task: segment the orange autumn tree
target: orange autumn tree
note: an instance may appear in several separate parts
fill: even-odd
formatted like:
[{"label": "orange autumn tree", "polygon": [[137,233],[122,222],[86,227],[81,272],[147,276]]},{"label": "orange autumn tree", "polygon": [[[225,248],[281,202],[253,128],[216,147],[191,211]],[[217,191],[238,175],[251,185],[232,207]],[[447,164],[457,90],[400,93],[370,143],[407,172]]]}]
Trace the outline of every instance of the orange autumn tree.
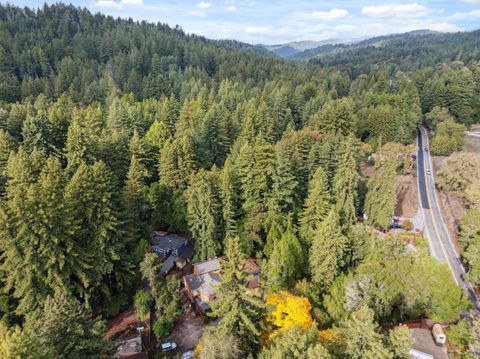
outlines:
[{"label": "orange autumn tree", "polygon": [[306,297],[296,296],[286,291],[281,291],[267,296],[266,303],[274,308],[265,318],[267,325],[267,332],[266,332],[268,339],[272,339],[292,327],[295,326],[304,330],[307,330],[311,328],[313,321],[311,314],[312,307],[309,301]]}]

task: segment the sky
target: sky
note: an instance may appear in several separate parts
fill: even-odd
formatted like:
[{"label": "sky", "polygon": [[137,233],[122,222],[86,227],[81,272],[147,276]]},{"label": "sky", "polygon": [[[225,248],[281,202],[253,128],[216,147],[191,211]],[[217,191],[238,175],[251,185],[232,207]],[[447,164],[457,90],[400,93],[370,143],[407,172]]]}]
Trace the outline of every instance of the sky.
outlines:
[{"label": "sky", "polygon": [[[330,39],[347,40],[425,29],[447,32],[471,30],[480,28],[480,0],[452,0],[382,1],[340,0],[327,1],[313,0],[309,1],[301,0],[282,1],[278,0],[177,0],[69,0],[76,6],[86,7],[94,13],[99,12],[117,17],[166,23],[172,26],[179,25],[185,32],[198,34],[213,39],[234,39],[253,44],[274,44],[305,40],[326,40]],[[8,0],[9,3],[21,6],[38,7],[43,5],[44,0]],[[58,1],[45,1],[50,4]]]}]

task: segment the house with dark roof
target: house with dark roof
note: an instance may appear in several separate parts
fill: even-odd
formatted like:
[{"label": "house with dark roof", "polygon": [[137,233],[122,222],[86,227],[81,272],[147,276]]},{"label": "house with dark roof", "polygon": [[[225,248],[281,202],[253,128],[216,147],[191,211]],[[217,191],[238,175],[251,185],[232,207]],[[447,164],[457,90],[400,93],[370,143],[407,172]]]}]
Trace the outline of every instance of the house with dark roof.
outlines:
[{"label": "house with dark roof", "polygon": [[161,272],[163,276],[167,275],[179,262],[181,264],[177,267],[182,270],[188,262],[189,263],[193,257],[194,253],[194,245],[186,238],[179,235],[161,231],[155,231],[151,233],[150,243],[152,251],[158,255],[163,260]]},{"label": "house with dark roof", "polygon": [[187,239],[176,234],[172,234],[164,232],[156,231],[151,234],[151,239],[150,241],[151,245],[151,249],[158,255],[162,258],[165,258],[171,255],[175,257],[179,256],[182,250],[187,247],[188,243]]}]

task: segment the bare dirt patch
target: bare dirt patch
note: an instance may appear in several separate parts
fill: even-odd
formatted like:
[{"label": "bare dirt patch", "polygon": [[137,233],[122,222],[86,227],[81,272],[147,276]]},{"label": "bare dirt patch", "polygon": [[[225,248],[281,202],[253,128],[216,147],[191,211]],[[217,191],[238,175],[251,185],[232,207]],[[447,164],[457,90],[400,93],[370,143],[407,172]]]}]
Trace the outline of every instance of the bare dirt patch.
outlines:
[{"label": "bare dirt patch", "polygon": [[395,216],[406,217],[410,218],[414,217],[419,207],[418,196],[418,190],[416,178],[411,175],[400,175],[396,177],[398,187],[397,190],[397,204],[395,210]]},{"label": "bare dirt patch", "polygon": [[411,330],[414,341],[413,348],[420,351],[433,355],[435,359],[448,359],[447,349],[444,347],[437,346],[434,341],[430,329],[423,329],[419,328],[417,329],[413,329]]},{"label": "bare dirt patch", "polygon": [[465,139],[464,153],[465,152],[471,152],[475,153],[480,154],[480,138],[467,136]]},{"label": "bare dirt patch", "polygon": [[178,345],[178,349],[180,353],[194,349],[205,329],[211,326],[215,326],[218,321],[211,320],[207,323],[205,323],[203,318],[195,313],[192,309],[188,309],[182,317],[175,319],[174,326],[171,336],[174,342]]},{"label": "bare dirt patch", "polygon": [[480,132],[480,124],[472,124],[470,130],[473,131]]},{"label": "bare dirt patch", "polygon": [[366,163],[362,163],[362,164],[360,167],[360,173],[362,177],[367,178],[371,177],[373,175],[374,171],[374,166]]},{"label": "bare dirt patch", "polygon": [[105,339],[110,339],[119,337],[123,335],[127,335],[133,332],[136,332],[136,328],[141,324],[145,325],[145,323],[148,323],[149,315],[147,317],[144,322],[138,321],[136,314],[135,308],[132,304],[129,308],[112,319],[107,321],[107,331],[105,335]]}]

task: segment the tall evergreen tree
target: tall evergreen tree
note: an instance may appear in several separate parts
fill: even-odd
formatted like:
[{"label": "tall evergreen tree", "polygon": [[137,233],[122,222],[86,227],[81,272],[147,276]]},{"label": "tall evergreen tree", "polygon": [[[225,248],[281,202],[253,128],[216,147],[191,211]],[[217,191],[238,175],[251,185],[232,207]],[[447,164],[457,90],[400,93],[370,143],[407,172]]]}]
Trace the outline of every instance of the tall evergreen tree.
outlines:
[{"label": "tall evergreen tree", "polygon": [[368,181],[367,186],[368,190],[365,201],[365,212],[368,217],[367,223],[384,229],[388,228],[391,222],[391,216],[393,216],[397,200],[396,191],[397,185],[395,180],[397,164],[397,158],[400,151],[399,144],[391,143],[383,146],[377,157],[373,176]]},{"label": "tall evergreen tree", "polygon": [[285,150],[281,145],[277,145],[275,148],[276,159],[275,168],[272,178],[272,189],[269,197],[268,210],[276,214],[282,213],[285,214],[297,211],[297,204],[295,200],[295,193],[298,183],[294,175],[294,169],[288,158],[286,157]]},{"label": "tall evergreen tree", "polygon": [[[120,240],[123,236],[120,219],[122,215],[120,199],[111,170],[102,162],[97,162],[92,165],[81,164],[65,188],[65,202],[69,209],[74,214],[75,222],[73,235],[75,239],[76,250],[80,255],[81,264],[76,269],[78,281],[75,285],[81,296],[86,300],[87,304],[91,304],[90,300],[109,294],[114,286],[121,286],[124,281],[129,279],[132,275],[129,270],[130,264],[124,251],[125,241]],[[114,266],[117,272],[113,277]]]},{"label": "tall evergreen tree", "polygon": [[338,214],[335,209],[331,209],[327,217],[318,227],[314,235],[309,258],[311,276],[313,282],[325,288],[330,284],[338,273],[344,261],[344,253],[346,249],[346,239],[341,232]]},{"label": "tall evergreen tree", "polygon": [[272,293],[280,290],[288,289],[296,279],[298,279],[303,269],[303,262],[304,254],[301,246],[294,229],[291,218],[290,217],[285,231],[279,240],[274,245],[273,251],[269,258],[265,269],[267,274],[267,286]]},{"label": "tall evergreen tree", "polygon": [[246,286],[247,280],[247,275],[244,271],[245,257],[241,250],[240,242],[238,237],[234,237],[227,241],[225,249],[225,259],[221,260],[221,283],[217,290],[218,300],[212,303],[212,315],[221,318],[218,329],[239,339],[242,350],[247,353],[254,353],[255,349],[258,345],[261,332],[261,322],[257,319],[262,317],[264,309],[262,302],[257,298],[249,294]]},{"label": "tall evergreen tree", "polygon": [[334,179],[333,189],[335,197],[337,209],[340,215],[343,224],[351,224],[355,222],[356,216],[357,188],[359,180],[357,161],[359,149],[354,136],[350,134],[344,141],[341,147],[338,166]]},{"label": "tall evergreen tree", "polygon": [[[146,240],[148,237],[148,232],[145,221],[146,217],[146,198],[147,188],[144,182],[147,172],[142,164],[137,159],[135,155],[132,155],[129,169],[123,191],[123,197],[125,204],[129,237],[131,238],[131,245],[130,249],[139,249],[148,247]],[[144,253],[140,250],[135,259],[138,263],[143,257]]]},{"label": "tall evergreen tree", "polygon": [[112,344],[104,341],[103,336],[106,328],[103,322],[97,319],[90,319],[89,313],[86,312],[80,303],[57,289],[54,295],[48,297],[40,310],[28,316],[25,325],[25,333],[28,338],[30,356],[42,358],[44,357],[67,358],[103,358],[113,354],[114,348]]},{"label": "tall evergreen tree", "polygon": [[[65,180],[59,161],[53,158],[48,158],[36,181],[34,173],[30,172],[27,179],[21,168],[19,173],[15,173],[13,167],[20,166],[32,166],[34,159],[34,152],[28,158],[22,150],[9,161],[9,174],[12,178],[7,187],[7,201],[2,207],[0,219],[0,228],[2,235],[3,260],[2,269],[5,274],[5,284],[7,290],[13,290],[13,295],[20,301],[16,311],[22,315],[33,311],[42,305],[47,296],[53,294],[55,288],[60,288],[67,293],[71,290],[70,282],[78,264],[77,256],[71,254],[75,252],[72,234],[74,226],[72,214],[66,206],[63,195]],[[33,182],[29,184],[26,180]],[[32,167],[27,170],[32,171]]]},{"label": "tall evergreen tree", "polygon": [[228,238],[236,236],[238,231],[237,221],[239,217],[240,195],[240,183],[234,167],[231,160],[227,158],[220,176],[220,190],[222,202],[222,208],[223,220],[225,228],[225,238]]},{"label": "tall evergreen tree", "polygon": [[300,217],[300,235],[306,243],[312,243],[316,231],[322,222],[327,216],[331,207],[332,198],[329,191],[325,172],[322,167],[319,166],[310,182],[308,195],[305,201],[304,209]]},{"label": "tall evergreen tree", "polygon": [[192,237],[196,244],[196,252],[195,257],[197,261],[203,261],[214,257],[219,254],[221,247],[220,239],[221,231],[220,221],[221,215],[220,203],[216,199],[215,190],[207,177],[207,171],[201,170],[195,177],[186,192],[187,201],[188,221],[190,230]]},{"label": "tall evergreen tree", "polygon": [[382,337],[378,330],[373,318],[373,311],[366,307],[362,307],[357,311],[352,314],[350,318],[343,321],[340,328],[342,335],[349,340],[345,340],[345,356],[354,359],[372,359],[376,358],[381,359],[387,359],[391,358],[391,354],[382,341]]}]

